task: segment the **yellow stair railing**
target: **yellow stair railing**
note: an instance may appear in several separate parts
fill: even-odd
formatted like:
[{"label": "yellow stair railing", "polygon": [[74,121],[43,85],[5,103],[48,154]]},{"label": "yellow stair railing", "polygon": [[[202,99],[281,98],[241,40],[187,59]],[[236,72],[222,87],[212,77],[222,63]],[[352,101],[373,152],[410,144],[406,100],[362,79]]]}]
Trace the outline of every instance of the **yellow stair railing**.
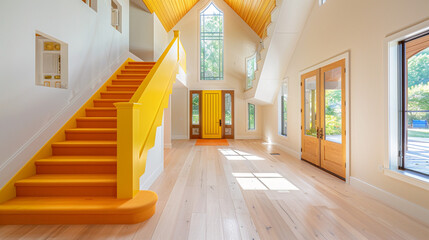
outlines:
[{"label": "yellow stair railing", "polygon": [[115,104],[117,112],[117,197],[122,199],[129,198],[133,198],[140,189],[139,184],[140,178],[145,172],[148,150],[154,146],[157,127],[161,126],[162,122],[164,109],[168,107],[169,97],[172,92],[172,88],[180,67],[186,72],[186,53],[180,40],[180,35],[179,31],[174,31],[174,38],[142,83],[129,102]]}]

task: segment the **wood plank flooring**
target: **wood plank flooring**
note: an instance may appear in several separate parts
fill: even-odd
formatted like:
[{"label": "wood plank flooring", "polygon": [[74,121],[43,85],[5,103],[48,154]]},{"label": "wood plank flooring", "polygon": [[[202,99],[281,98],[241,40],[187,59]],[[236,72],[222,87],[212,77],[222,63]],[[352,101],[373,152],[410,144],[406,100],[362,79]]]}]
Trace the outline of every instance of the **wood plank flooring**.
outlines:
[{"label": "wood plank flooring", "polygon": [[[251,140],[229,140],[231,146],[194,146],[195,140],[173,141],[173,148],[165,151],[166,161],[165,171],[150,189],[158,193],[159,197],[156,214],[149,220],[143,223],[134,225],[104,225],[0,226],[0,239],[167,239],[214,239],[371,239],[426,239],[429,235],[429,227],[422,224],[377,201],[340,180],[302,161],[293,158],[274,146],[264,145],[261,141]],[[281,153],[277,156],[271,156],[272,152]]]}]

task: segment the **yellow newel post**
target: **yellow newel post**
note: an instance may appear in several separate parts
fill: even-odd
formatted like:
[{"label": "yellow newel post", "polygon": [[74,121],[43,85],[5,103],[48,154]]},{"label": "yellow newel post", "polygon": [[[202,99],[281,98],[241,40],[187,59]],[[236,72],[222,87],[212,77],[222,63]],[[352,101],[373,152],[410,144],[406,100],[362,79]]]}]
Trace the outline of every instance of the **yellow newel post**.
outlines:
[{"label": "yellow newel post", "polygon": [[117,110],[117,140],[117,160],[117,197],[121,199],[133,198],[139,189],[139,184],[135,179],[139,179],[134,173],[135,166],[133,164],[137,162],[139,154],[137,146],[135,146],[136,141],[136,137],[135,135],[139,117],[138,108],[139,103],[124,102],[119,103],[115,103]]}]

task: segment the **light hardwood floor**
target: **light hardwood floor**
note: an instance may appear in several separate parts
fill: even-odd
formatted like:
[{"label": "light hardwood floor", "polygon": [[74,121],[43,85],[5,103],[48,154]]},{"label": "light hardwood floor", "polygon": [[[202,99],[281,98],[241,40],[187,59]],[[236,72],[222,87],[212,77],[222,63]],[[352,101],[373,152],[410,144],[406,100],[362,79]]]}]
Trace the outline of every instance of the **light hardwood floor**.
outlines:
[{"label": "light hardwood floor", "polygon": [[[375,200],[340,180],[302,161],[293,158],[274,146],[264,145],[261,141],[243,140],[230,140],[231,146],[194,146],[195,141],[173,141],[173,149],[166,151],[166,162],[165,171],[150,189],[158,193],[159,197],[156,214],[149,220],[143,223],[134,225],[112,225],[0,226],[0,239],[186,239],[364,239],[428,239],[429,227],[422,224]],[[271,156],[272,152],[281,153],[277,156]]]}]

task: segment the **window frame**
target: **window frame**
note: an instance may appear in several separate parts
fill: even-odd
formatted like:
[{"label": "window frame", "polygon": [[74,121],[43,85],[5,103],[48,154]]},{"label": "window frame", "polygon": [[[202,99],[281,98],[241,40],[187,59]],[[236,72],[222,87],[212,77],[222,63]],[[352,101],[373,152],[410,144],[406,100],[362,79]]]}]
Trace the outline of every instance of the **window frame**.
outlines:
[{"label": "window frame", "polygon": [[407,66],[406,45],[407,43],[420,38],[424,37],[429,36],[429,30],[424,32],[408,38],[402,41],[398,42],[398,55],[399,73],[398,86],[399,90],[398,93],[400,98],[399,105],[399,112],[401,115],[399,119],[398,128],[399,140],[398,144],[399,154],[399,160],[398,169],[413,172],[417,174],[422,175],[429,178],[429,174],[428,174],[411,169],[405,167],[406,149],[406,138],[407,134],[406,132],[408,128],[404,124],[408,124],[407,117],[408,110],[407,105],[407,91],[408,87]]},{"label": "window frame", "polygon": [[[111,9],[110,16],[110,24],[115,30],[121,34],[122,34],[122,25],[123,21],[122,19],[123,15],[122,10],[123,12],[122,5],[119,1],[120,0],[110,0],[110,5]],[[117,6],[118,14],[118,26],[114,26],[112,20],[113,22],[112,15],[112,10],[114,9],[112,5],[113,3]]]},{"label": "window frame", "polygon": [[389,123],[386,125],[387,131],[387,152],[386,157],[383,161],[383,165],[380,166],[380,170],[382,170],[385,175],[424,189],[429,190],[429,178],[420,174],[407,170],[400,170],[399,145],[400,137],[399,130],[401,115],[399,111],[402,100],[399,93],[400,93],[399,85],[402,72],[402,67],[399,61],[400,52],[398,51],[400,42],[422,33],[429,31],[429,20],[428,20],[386,37],[384,40],[384,44],[383,59],[385,59],[384,64],[384,78],[388,87],[385,90],[385,96],[387,96],[387,100],[388,106],[386,120]]},{"label": "window frame", "polygon": [[[198,65],[198,82],[201,83],[207,83],[214,84],[218,83],[221,84],[225,82],[225,60],[224,56],[225,50],[225,22],[224,13],[221,8],[218,7],[214,2],[215,1],[209,1],[206,5],[199,10],[199,14],[197,15],[198,29],[198,41],[197,39],[198,45],[198,61],[197,59]],[[222,79],[216,80],[209,80],[201,79],[201,13],[208,8],[212,3],[216,8],[218,10],[222,13],[223,20],[222,23],[223,37],[222,42],[223,40],[222,55]]]},{"label": "window frame", "polygon": [[99,11],[98,10],[98,0],[81,0],[83,4],[84,4],[94,11],[95,12]]},{"label": "window frame", "polygon": [[[251,102],[247,102],[246,119],[247,124],[246,128],[248,132],[253,132],[257,130],[257,126],[256,113],[257,112],[256,109],[256,104],[250,103]],[[251,129],[250,126],[250,110],[249,112],[250,105],[253,105],[254,107],[254,129]]]}]

